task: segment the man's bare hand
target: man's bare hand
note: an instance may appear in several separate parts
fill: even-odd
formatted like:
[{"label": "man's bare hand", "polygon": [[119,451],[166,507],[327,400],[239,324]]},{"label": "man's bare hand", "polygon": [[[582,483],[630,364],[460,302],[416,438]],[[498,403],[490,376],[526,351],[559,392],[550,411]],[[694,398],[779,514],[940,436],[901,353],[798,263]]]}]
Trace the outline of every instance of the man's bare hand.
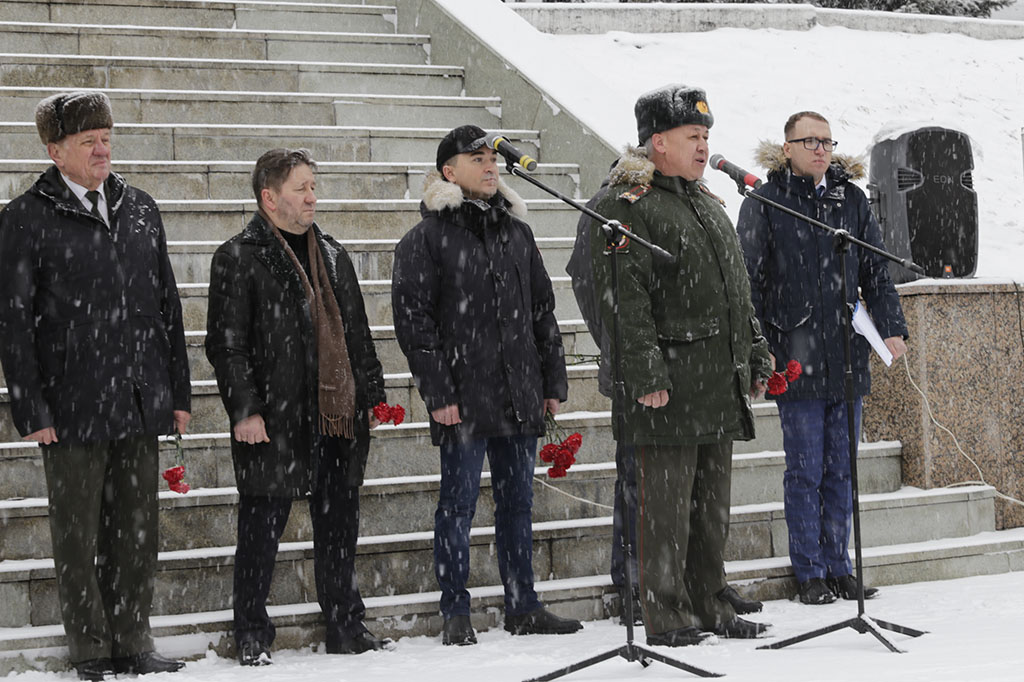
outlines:
[{"label": "man's bare hand", "polygon": [[669,395],[667,390],[661,390],[656,392],[645,395],[637,399],[637,402],[647,407],[654,408],[659,408],[668,404],[669,400]]},{"label": "man's bare hand", "polygon": [[457,404],[452,404],[432,411],[431,415],[434,420],[440,424],[447,426],[458,424],[462,421],[460,416],[459,409]]},{"label": "man's bare hand", "polygon": [[28,441],[34,441],[42,445],[48,445],[57,442],[58,440],[54,427],[48,427],[32,433],[24,437],[23,440]]},{"label": "man's bare hand", "polygon": [[237,423],[234,428],[234,436],[237,441],[252,445],[263,442],[271,442],[267,434],[264,420],[260,414],[254,414]]},{"label": "man's bare hand", "polygon": [[557,414],[560,408],[561,402],[557,399],[544,399],[543,407],[545,414],[549,413],[553,416]]},{"label": "man's bare hand", "polygon": [[895,336],[884,339],[884,344],[892,354],[894,360],[899,358],[907,352],[907,347],[902,337],[898,336]]},{"label": "man's bare hand", "polygon": [[184,435],[191,420],[191,415],[188,411],[174,410],[173,414],[174,416],[174,422],[177,433]]}]

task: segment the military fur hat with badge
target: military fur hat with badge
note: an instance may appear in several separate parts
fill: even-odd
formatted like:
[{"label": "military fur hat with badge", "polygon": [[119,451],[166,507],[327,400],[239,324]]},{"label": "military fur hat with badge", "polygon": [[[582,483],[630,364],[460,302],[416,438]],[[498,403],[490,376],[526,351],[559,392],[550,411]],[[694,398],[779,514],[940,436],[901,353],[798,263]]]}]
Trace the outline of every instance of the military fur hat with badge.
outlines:
[{"label": "military fur hat with badge", "polygon": [[702,89],[679,84],[670,84],[640,95],[634,108],[637,124],[639,144],[643,145],[651,136],[679,126],[691,124],[702,125],[711,128],[714,122],[714,118],[707,103],[706,93]]},{"label": "military fur hat with badge", "polygon": [[40,101],[35,110],[35,118],[38,132],[43,144],[60,142],[67,136],[94,129],[108,129],[114,127],[110,101],[104,93],[93,91],[77,91],[57,94]]}]

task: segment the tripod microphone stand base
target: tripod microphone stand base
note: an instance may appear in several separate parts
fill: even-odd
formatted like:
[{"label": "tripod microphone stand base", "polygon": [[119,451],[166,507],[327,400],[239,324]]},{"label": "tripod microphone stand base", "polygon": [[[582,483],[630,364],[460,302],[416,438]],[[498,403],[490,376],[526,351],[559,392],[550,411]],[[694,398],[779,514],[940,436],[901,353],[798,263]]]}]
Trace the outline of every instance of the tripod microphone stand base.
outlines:
[{"label": "tripod microphone stand base", "polygon": [[620,657],[630,662],[638,662],[645,668],[650,665],[650,661],[657,661],[701,677],[722,677],[722,674],[711,672],[676,660],[631,642],[627,643],[619,647],[536,678],[531,678],[524,682],[543,682],[556,679],[612,658]]},{"label": "tripod microphone stand base", "polygon": [[762,646],[757,649],[779,649],[843,629],[850,628],[861,634],[871,634],[893,653],[905,653],[887,639],[881,629],[888,630],[913,637],[919,637],[927,632],[870,618],[861,613],[853,618],[790,638]]}]

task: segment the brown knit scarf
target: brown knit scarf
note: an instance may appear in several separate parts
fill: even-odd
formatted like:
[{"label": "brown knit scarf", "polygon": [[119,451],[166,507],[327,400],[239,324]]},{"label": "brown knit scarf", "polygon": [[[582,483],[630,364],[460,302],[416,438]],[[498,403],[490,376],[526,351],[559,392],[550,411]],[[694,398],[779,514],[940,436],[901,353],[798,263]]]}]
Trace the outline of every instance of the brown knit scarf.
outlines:
[{"label": "brown knit scarf", "polygon": [[347,347],[343,318],[328,276],[327,270],[312,227],[307,232],[307,245],[313,279],[312,283],[294,253],[276,227],[271,226],[272,231],[292,261],[301,279],[310,309],[317,342],[318,370],[319,429],[322,434],[354,439],[355,382]]}]

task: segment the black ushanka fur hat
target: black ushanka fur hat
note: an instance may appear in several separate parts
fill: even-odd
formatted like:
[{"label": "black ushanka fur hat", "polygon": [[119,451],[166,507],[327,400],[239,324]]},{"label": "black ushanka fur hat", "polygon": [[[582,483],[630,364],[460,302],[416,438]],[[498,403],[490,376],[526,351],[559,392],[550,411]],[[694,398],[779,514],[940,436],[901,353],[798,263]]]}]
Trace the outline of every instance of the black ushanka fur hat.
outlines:
[{"label": "black ushanka fur hat", "polygon": [[634,110],[637,124],[639,144],[643,145],[653,134],[663,132],[682,125],[693,124],[703,125],[709,128],[713,125],[714,118],[707,103],[706,93],[702,89],[679,84],[670,84],[661,88],[645,93],[638,98]]},{"label": "black ushanka fur hat", "polygon": [[109,99],[104,93],[93,91],[76,91],[56,94],[43,100],[36,106],[35,117],[38,133],[43,143],[59,142],[67,136],[88,130],[100,129],[113,127],[112,111]]}]

